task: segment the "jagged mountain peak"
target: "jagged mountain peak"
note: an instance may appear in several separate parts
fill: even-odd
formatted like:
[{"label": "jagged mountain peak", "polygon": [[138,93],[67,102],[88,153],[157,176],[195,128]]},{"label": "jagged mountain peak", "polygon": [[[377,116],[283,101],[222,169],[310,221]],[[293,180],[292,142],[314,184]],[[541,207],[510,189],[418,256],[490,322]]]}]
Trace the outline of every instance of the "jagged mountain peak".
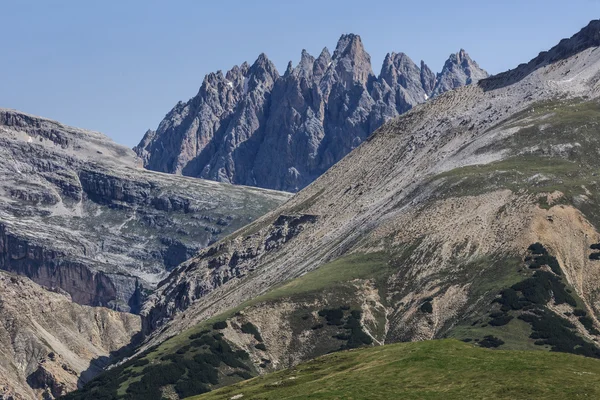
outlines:
[{"label": "jagged mountain peak", "polygon": [[328,48],[329,47],[324,47],[319,56],[318,59],[323,60],[331,61],[332,56]]},{"label": "jagged mountain peak", "polygon": [[265,53],[261,53],[258,57],[254,63],[250,68],[250,70],[263,69],[267,71],[275,72],[277,71],[274,64],[272,62]]},{"label": "jagged mountain peak", "polygon": [[479,66],[468,54],[463,48],[456,53],[451,54],[445,63],[443,68],[436,78],[436,85],[432,94],[437,95],[450,90],[454,88],[475,83],[489,76],[487,72],[479,67]]},{"label": "jagged mountain peak", "polygon": [[383,63],[380,75],[380,79],[383,79],[390,87],[394,87],[395,85],[399,84],[406,88],[408,79],[416,78],[417,83],[420,81],[420,69],[406,54],[401,52],[399,53],[392,52],[387,54]]},{"label": "jagged mountain peak", "polygon": [[314,79],[318,81],[322,78],[332,62],[332,56],[327,47],[325,47],[315,61],[313,67],[313,73]]},{"label": "jagged mountain peak", "polygon": [[[405,52],[389,53],[383,63],[379,77],[374,74],[370,58],[359,35],[351,33],[341,35],[332,55],[326,46],[316,58],[304,49],[297,64],[289,63],[283,76],[279,75],[275,66],[263,52],[251,66],[246,63],[231,69],[223,78],[222,73],[208,74],[198,95],[170,112],[153,135],[146,135],[135,149],[147,168],[239,184],[291,191],[296,191],[306,186],[363,141],[384,122],[433,96],[436,83],[440,83],[437,94],[471,82],[471,70],[478,70],[466,55],[456,54],[457,64],[452,62],[440,80],[423,62],[420,68]],[[467,60],[466,68],[457,61]],[[458,78],[449,75],[456,70]]]},{"label": "jagged mountain peak", "polygon": [[427,95],[427,96],[431,96],[435,87],[436,81],[437,79],[435,74],[426,64],[422,59],[420,63],[421,75],[421,84]]},{"label": "jagged mountain peak", "polygon": [[299,62],[295,69],[296,73],[307,78],[313,74],[314,65],[316,60],[313,56],[309,54],[307,50],[303,49],[301,53],[301,57]]},{"label": "jagged mountain peak", "polygon": [[374,76],[372,69],[370,56],[366,51],[359,35],[353,34],[345,34],[340,37],[332,58],[334,65],[334,69],[339,79],[339,81],[344,87],[348,88],[352,87],[355,83],[366,85],[370,78]]},{"label": "jagged mountain peak", "polygon": [[365,52],[361,37],[358,35],[351,33],[347,34],[342,34],[340,38],[337,43],[336,48],[334,52],[333,58],[335,59],[340,58],[349,54],[359,54]]}]

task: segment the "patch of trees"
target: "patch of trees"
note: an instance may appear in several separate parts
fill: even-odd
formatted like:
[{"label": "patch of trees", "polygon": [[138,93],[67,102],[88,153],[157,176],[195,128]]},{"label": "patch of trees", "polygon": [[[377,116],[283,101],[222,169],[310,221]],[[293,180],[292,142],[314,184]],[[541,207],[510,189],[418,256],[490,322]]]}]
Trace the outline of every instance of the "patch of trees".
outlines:
[{"label": "patch of trees", "polygon": [[117,392],[121,384],[132,377],[140,375],[139,373],[134,373],[130,368],[143,366],[149,364],[149,360],[145,358],[149,354],[157,349],[157,346],[153,346],[140,354],[139,356],[111,369],[104,372],[89,382],[80,390],[68,394],[62,399],[71,400],[85,400],[89,399],[106,400],[118,400],[120,397]]},{"label": "patch of trees", "polygon": [[362,328],[360,321],[361,319],[361,310],[351,310],[349,313],[350,307],[348,306],[343,306],[335,309],[326,309],[319,311],[318,315],[326,319],[328,325],[340,327],[341,331],[331,336],[346,343],[341,344],[339,350],[350,349],[372,344],[373,340]]},{"label": "patch of trees", "polygon": [[600,358],[600,350],[593,344],[585,340],[574,332],[574,325],[569,321],[558,316],[552,312],[547,310],[536,309],[534,313],[528,313],[520,315],[519,319],[529,323],[533,331],[530,337],[535,340],[535,345],[550,345],[552,351],[564,352],[582,355],[592,357]]},{"label": "patch of trees", "polygon": [[546,255],[549,253],[548,252],[542,244],[538,242],[536,242],[528,247],[528,249],[532,254],[537,255]]},{"label": "patch of trees", "polygon": [[578,318],[580,319],[579,320],[589,333],[593,335],[599,335],[600,333],[593,325],[593,321],[590,317],[586,316],[582,316]]},{"label": "patch of trees", "polygon": [[420,308],[421,312],[427,313],[431,314],[433,311],[433,307],[431,301],[426,301],[426,302],[422,304]]},{"label": "patch of trees", "polygon": [[506,343],[502,340],[496,337],[491,335],[487,335],[481,340],[477,343],[482,347],[489,348],[496,348]]},{"label": "patch of trees", "polygon": [[254,347],[259,350],[266,351],[267,349],[265,345],[263,344],[265,343],[259,343],[254,346]]},{"label": "patch of trees", "polygon": [[[248,353],[242,350],[235,350],[224,340],[222,332],[204,331],[189,336],[192,342],[181,347],[174,352],[163,356],[154,363],[145,358],[131,360],[104,373],[92,381],[81,390],[68,395],[67,399],[72,400],[96,399],[103,400],[114,400],[123,399],[134,400],[159,399],[163,398],[161,390],[164,386],[172,385],[180,398],[197,395],[210,391],[211,387],[219,383],[219,368],[224,364],[234,369],[230,376],[238,376],[244,380],[252,377],[249,366],[244,362],[249,359]],[[141,376],[141,380],[131,382],[124,396],[119,396],[117,392],[121,384],[135,376]],[[133,372],[130,367],[146,367],[140,372]]]},{"label": "patch of trees", "polygon": [[226,321],[218,321],[213,324],[213,329],[217,330],[221,330],[227,328],[227,326],[228,326]]},{"label": "patch of trees", "polygon": [[333,325],[340,326],[344,324],[343,320],[344,316],[344,311],[341,307],[334,309],[324,309],[319,311],[318,314],[320,317],[324,317],[326,320],[328,325]]},{"label": "patch of trees", "polygon": [[537,269],[541,267],[546,265],[550,267],[553,272],[557,275],[562,275],[562,271],[560,265],[558,261],[555,257],[549,255],[548,251],[541,243],[537,242],[529,246],[528,250],[533,255],[530,257],[528,257],[524,260],[529,263],[529,268],[533,269]]},{"label": "patch of trees", "polygon": [[498,312],[490,314],[491,320],[488,325],[497,326],[503,326],[509,323],[514,317],[503,312]]},{"label": "patch of trees", "polygon": [[256,340],[260,342],[264,342],[259,331],[257,327],[250,322],[245,322],[241,327],[241,331],[246,334],[250,334],[253,335]]}]

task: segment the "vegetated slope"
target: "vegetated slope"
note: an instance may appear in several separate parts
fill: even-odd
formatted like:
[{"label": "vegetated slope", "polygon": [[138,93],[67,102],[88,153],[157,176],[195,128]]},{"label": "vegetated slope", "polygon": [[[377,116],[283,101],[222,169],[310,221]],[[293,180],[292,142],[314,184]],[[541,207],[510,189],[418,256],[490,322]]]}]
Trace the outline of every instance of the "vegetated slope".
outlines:
[{"label": "vegetated slope", "polygon": [[[597,127],[600,122],[598,81],[600,77],[600,21],[594,21],[577,35],[515,70],[442,95],[383,126],[370,139],[285,204],[185,262],[162,283],[143,306],[143,330],[148,337],[135,360],[152,358],[148,368],[169,365],[173,360],[157,358],[179,352],[184,357],[192,357],[191,338],[215,322],[226,322],[223,337],[234,349],[246,351],[253,365],[250,374],[282,369],[335,350],[397,342],[454,337],[485,347],[563,351],[598,358],[598,310],[600,240],[597,202],[600,194],[596,178],[599,171]],[[185,370],[180,375],[153,388],[179,397],[171,388],[189,379]],[[131,379],[127,371],[117,371],[110,380],[122,396]],[[201,389],[217,387],[225,383],[220,380]]]},{"label": "vegetated slope", "polygon": [[116,144],[100,133],[65,126],[60,123],[10,110],[0,110],[0,241],[0,268],[27,276],[40,284],[65,290],[77,304],[101,305],[137,313],[146,294],[177,265],[193,255],[199,250],[261,215],[287,199],[288,194],[221,184],[145,171],[132,151]]},{"label": "vegetated slope", "polygon": [[79,381],[83,381],[101,371],[110,358],[110,354],[127,345],[140,328],[139,316],[113,311],[105,308],[82,306],[74,303],[65,294],[49,292],[26,278],[0,271],[0,399],[51,399],[75,390]]},{"label": "vegetated slope", "polygon": [[259,399],[263,400],[302,399],[407,399],[439,398],[450,399],[514,399],[519,398],[538,399],[593,398],[600,396],[600,361],[566,354],[517,351],[493,351],[451,340],[435,340],[422,342],[395,344],[327,355],[284,371],[274,373],[193,398],[199,400]]},{"label": "vegetated slope", "polygon": [[348,34],[341,37],[332,56],[326,47],[316,59],[304,50],[296,67],[290,63],[282,76],[265,54],[261,54],[253,65],[236,66],[224,74],[220,71],[207,75],[197,95],[186,103],[180,102],[168,113],[155,131],[148,131],[135,150],[149,169],[234,183],[288,191],[297,191],[305,187],[362,142],[383,123],[436,95],[487,77],[486,73],[463,50],[451,55],[437,77],[423,61],[418,67],[405,53],[387,53],[378,76],[373,72],[371,60],[358,35]]}]

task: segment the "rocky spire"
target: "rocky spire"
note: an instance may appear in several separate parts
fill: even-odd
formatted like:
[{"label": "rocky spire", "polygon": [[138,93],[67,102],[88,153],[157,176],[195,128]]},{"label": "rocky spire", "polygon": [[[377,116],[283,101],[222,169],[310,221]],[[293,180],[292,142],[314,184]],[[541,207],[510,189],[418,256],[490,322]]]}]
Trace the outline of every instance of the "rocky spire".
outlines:
[{"label": "rocky spire", "polygon": [[351,87],[355,83],[359,83],[365,85],[373,75],[370,57],[364,48],[360,36],[353,34],[344,34],[339,40],[333,55],[333,62],[335,66],[335,70],[341,83],[347,88]]},{"label": "rocky spire", "polygon": [[313,76],[316,81],[320,80],[328,69],[332,62],[332,58],[330,52],[326,46],[322,51],[319,56],[315,61],[313,67]]},{"label": "rocky spire", "polygon": [[312,76],[315,60],[315,58],[311,55],[303,48],[300,61],[295,70],[298,75],[303,77],[308,78]]},{"label": "rocky spire", "polygon": [[405,88],[414,84],[420,85],[420,68],[404,53],[388,53],[384,61],[380,75],[380,79],[384,79],[390,87],[394,87],[399,84]]},{"label": "rocky spire", "polygon": [[462,49],[457,53],[451,54],[443,67],[442,72],[438,74],[436,86],[433,92],[433,95],[438,95],[446,91],[451,90],[457,87],[466,85],[477,82],[482,79],[488,77],[488,73],[479,67],[477,63],[471,59],[464,49]]},{"label": "rocky spire", "polygon": [[421,68],[420,66],[421,72],[420,70],[421,78],[420,76],[422,86],[428,96],[431,96],[435,87],[436,81],[436,76],[431,70],[425,63],[424,61],[421,61]]}]

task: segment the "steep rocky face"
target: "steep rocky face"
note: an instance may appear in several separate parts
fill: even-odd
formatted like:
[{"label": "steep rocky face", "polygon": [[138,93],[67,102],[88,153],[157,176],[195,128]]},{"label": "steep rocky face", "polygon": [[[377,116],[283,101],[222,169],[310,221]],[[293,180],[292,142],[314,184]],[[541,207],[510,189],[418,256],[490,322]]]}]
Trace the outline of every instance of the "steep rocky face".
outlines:
[{"label": "steep rocky face", "polygon": [[224,73],[208,74],[197,95],[186,103],[179,103],[169,112],[156,131],[148,131],[135,150],[148,169],[233,183],[295,192],[306,186],[361,143],[376,129],[386,121],[425,101],[432,96],[476,81],[488,75],[462,50],[450,58],[437,78],[423,61],[419,67],[404,53],[386,55],[379,77],[372,72],[371,60],[358,35],[348,34],[340,38],[333,55],[325,48],[317,59],[304,50],[296,68],[290,63],[282,77],[263,53],[251,67],[246,64]]},{"label": "steep rocky face", "polygon": [[76,389],[78,385],[98,373],[110,359],[110,353],[118,350],[129,343],[140,327],[139,317],[131,314],[122,313],[103,308],[93,308],[73,303],[67,293],[51,293],[26,278],[0,271],[0,399],[53,399]]},{"label": "steep rocky face", "polygon": [[0,268],[27,276],[43,286],[63,289],[76,303],[137,311],[148,292],[175,267],[201,249],[263,214],[286,199],[287,194],[234,186],[144,171],[131,150],[115,144],[101,134],[64,126],[56,122],[10,110],[0,110]]}]

